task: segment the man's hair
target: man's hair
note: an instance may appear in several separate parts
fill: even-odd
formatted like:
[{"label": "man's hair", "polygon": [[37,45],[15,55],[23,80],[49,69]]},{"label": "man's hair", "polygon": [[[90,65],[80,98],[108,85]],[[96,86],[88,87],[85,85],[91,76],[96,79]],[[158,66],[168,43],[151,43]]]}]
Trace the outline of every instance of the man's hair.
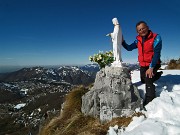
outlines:
[{"label": "man's hair", "polygon": [[136,25],[136,27],[140,25],[142,23],[144,23],[146,25],[148,24],[144,21],[139,21]]}]

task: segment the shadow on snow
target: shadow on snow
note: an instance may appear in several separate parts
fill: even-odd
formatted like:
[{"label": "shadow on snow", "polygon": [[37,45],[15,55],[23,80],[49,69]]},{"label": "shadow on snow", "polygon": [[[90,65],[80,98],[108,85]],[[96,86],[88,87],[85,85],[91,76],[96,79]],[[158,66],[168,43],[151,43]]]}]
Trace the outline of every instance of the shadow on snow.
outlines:
[{"label": "shadow on snow", "polygon": [[[180,85],[180,75],[173,75],[169,74],[164,76],[163,77],[162,75],[160,79],[153,83],[156,85],[156,96],[159,97],[162,91],[167,90],[168,92],[172,92],[174,84],[175,85]],[[144,96],[145,94],[143,89],[138,88],[139,93],[141,98],[144,99]],[[138,87],[142,85],[144,85],[145,88],[145,84],[142,84],[140,80],[139,82],[134,83],[134,85]]]}]

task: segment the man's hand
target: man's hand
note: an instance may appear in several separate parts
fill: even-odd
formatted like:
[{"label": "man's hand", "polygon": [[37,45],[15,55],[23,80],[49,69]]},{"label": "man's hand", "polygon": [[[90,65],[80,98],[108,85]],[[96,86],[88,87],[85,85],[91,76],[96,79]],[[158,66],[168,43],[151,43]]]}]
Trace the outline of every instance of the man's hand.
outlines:
[{"label": "man's hand", "polygon": [[153,68],[149,68],[146,72],[146,77],[152,78],[154,76],[153,72]]}]

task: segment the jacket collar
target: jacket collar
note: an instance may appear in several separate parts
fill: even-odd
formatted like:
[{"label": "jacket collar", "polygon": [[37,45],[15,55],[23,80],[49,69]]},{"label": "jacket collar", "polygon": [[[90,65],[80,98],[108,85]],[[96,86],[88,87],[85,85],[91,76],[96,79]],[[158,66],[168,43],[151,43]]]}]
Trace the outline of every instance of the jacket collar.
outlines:
[{"label": "jacket collar", "polygon": [[[153,34],[151,30],[150,31],[149,29],[148,34],[145,38],[144,36],[145,39],[144,40],[148,39],[154,36],[153,35]],[[143,37],[142,37],[138,35],[136,38],[141,41],[142,41]]]}]

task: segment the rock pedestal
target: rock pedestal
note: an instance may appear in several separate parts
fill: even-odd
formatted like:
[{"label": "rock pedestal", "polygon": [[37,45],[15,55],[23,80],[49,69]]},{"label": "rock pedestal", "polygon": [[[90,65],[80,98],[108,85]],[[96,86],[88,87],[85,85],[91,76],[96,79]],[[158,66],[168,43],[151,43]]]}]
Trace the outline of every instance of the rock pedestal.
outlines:
[{"label": "rock pedestal", "polygon": [[132,83],[130,78],[130,74],[128,68],[124,67],[110,67],[106,66],[106,67],[97,72],[95,81],[94,86],[90,89],[91,90],[84,95],[83,94],[82,101],[82,105],[81,109],[82,111],[85,115],[89,115],[94,117],[99,118],[102,123],[109,121],[116,117],[127,116],[133,113],[136,108],[142,107],[142,100],[139,95],[139,93],[137,89]]}]

